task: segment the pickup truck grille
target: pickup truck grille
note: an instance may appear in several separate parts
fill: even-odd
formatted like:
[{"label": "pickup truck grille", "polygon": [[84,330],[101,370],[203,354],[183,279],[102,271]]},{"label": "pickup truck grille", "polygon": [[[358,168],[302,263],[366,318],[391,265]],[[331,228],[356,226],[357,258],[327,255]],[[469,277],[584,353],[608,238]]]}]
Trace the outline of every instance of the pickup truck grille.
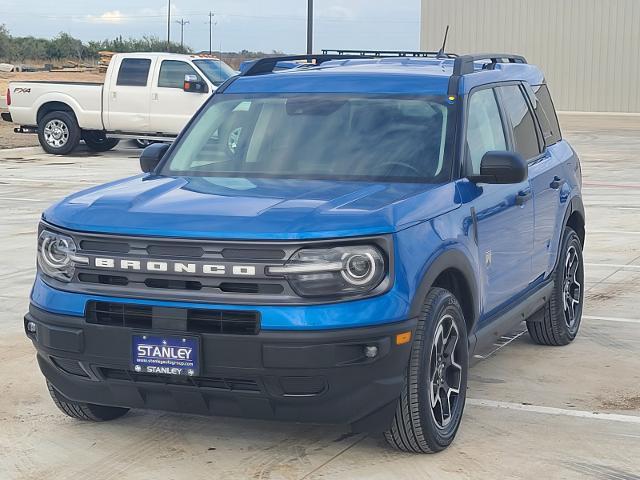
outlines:
[{"label": "pickup truck grille", "polygon": [[89,258],[89,265],[77,266],[72,283],[55,285],[60,288],[91,294],[176,301],[191,301],[212,303],[253,304],[284,304],[304,301],[292,289],[284,277],[266,276],[265,269],[269,266],[282,266],[301,245],[291,242],[228,242],[105,235],[70,232],[61,231],[73,237],[78,247],[77,255]]}]

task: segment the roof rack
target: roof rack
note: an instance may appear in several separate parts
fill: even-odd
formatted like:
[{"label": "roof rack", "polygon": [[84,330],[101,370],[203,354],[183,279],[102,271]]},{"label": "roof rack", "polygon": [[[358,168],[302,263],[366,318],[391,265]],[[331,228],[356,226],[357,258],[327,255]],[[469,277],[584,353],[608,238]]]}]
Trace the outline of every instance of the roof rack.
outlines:
[{"label": "roof rack", "polygon": [[359,55],[349,55],[327,54],[323,53],[321,54],[299,55],[266,57],[256,60],[246,71],[240,74],[240,76],[254,76],[273,72],[279,62],[292,61],[306,61],[308,64],[319,65],[329,60],[342,59],[363,58]]},{"label": "roof rack", "polygon": [[527,64],[525,57],[519,55],[499,53],[482,53],[480,54],[473,54],[458,56],[454,61],[453,72],[449,82],[448,95],[457,95],[459,82],[460,78],[464,75],[474,73],[475,69],[474,62],[484,60],[488,60],[489,64],[485,69],[492,69],[497,63],[510,63]]},{"label": "roof rack", "polygon": [[415,57],[438,58],[457,58],[457,54],[447,53],[442,53],[439,57],[439,52],[425,51],[405,51],[397,50],[399,51],[379,50],[345,50],[341,49],[333,50],[325,50],[321,50],[323,54],[334,54],[342,56],[346,55],[363,57],[368,58],[391,57]]}]

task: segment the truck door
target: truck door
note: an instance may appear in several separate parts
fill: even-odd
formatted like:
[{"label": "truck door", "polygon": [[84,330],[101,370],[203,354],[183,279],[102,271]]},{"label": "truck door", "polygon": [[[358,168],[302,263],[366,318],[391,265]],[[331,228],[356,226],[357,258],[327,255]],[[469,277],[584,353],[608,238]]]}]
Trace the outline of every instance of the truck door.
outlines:
[{"label": "truck door", "polygon": [[123,57],[112,73],[106,94],[105,105],[107,109],[106,120],[107,130],[134,133],[143,133],[149,130],[149,74],[152,69],[152,59],[141,57]]},{"label": "truck door", "polygon": [[560,143],[562,139],[559,125],[552,101],[546,85],[539,85],[530,87],[525,83],[525,88],[531,101],[538,123],[543,153],[537,161],[531,163],[529,167],[529,175],[533,189],[535,205],[535,221],[533,271],[535,275],[547,276],[553,271],[561,237],[563,232],[561,227],[569,195],[569,190],[564,169],[566,163],[573,155],[573,151],[565,145]]},{"label": "truck door", "polygon": [[[492,184],[478,183],[475,188],[476,192],[472,205],[475,215],[481,288],[482,314],[481,322],[517,296],[528,287],[531,277],[531,258],[533,247],[533,229],[534,213],[529,180],[516,184]],[[509,149],[511,144],[510,125],[505,112],[500,109],[495,88],[483,88],[472,92],[468,102],[465,167],[468,174],[479,174],[481,159],[487,151],[504,151]],[[533,118],[527,119],[533,124]]]},{"label": "truck door", "polygon": [[157,72],[154,76],[154,80],[151,90],[150,113],[150,131],[160,133],[174,135],[178,134],[197,110],[209,97],[210,85],[207,92],[184,92],[183,87],[185,75],[195,75],[199,81],[204,82],[201,75],[187,62],[178,60],[161,60],[156,68]]}]

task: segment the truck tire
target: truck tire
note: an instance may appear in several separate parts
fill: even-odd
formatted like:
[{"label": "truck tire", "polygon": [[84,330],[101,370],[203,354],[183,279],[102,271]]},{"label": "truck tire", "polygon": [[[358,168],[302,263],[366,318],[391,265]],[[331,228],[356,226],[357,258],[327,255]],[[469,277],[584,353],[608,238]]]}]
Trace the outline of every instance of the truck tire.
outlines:
[{"label": "truck tire", "polygon": [[418,323],[412,348],[409,364],[405,373],[405,385],[398,401],[396,413],[389,430],[384,433],[387,442],[393,447],[403,451],[415,453],[434,453],[442,450],[451,444],[457,432],[463,413],[466,397],[468,365],[468,345],[466,325],[460,305],[454,296],[447,290],[440,288],[432,288],[426,296]]},{"label": "truck tire", "polygon": [[83,130],[82,133],[82,138],[87,146],[92,150],[98,152],[104,152],[112,149],[119,143],[119,139],[113,138],[108,138],[105,133],[101,131],[91,130]]},{"label": "truck tire", "polygon": [[537,316],[535,320],[527,321],[527,328],[532,339],[537,343],[542,345],[557,346],[567,345],[574,340],[580,327],[584,295],[584,268],[582,250],[582,244],[575,230],[565,226],[557,266],[553,274],[554,286],[550,299],[544,307],[542,316]]},{"label": "truck tire", "polygon": [[66,111],[54,111],[45,115],[38,124],[38,139],[43,149],[48,153],[59,155],[65,155],[70,153],[78,146],[81,136],[81,132],[73,113]]},{"label": "truck tire", "polygon": [[47,386],[50,394],[56,406],[64,413],[72,418],[85,421],[100,422],[113,420],[121,417],[126,414],[129,410],[128,408],[104,406],[93,404],[72,402],[55,389],[51,383],[47,380]]}]

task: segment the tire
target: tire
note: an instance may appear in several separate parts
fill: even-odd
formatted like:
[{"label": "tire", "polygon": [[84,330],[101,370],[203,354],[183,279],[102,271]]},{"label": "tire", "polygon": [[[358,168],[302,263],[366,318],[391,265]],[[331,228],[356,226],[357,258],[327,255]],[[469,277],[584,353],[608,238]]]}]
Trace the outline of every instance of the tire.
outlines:
[{"label": "tire", "polygon": [[72,112],[64,111],[54,111],[45,115],[38,124],[38,139],[43,149],[48,153],[59,155],[66,155],[72,152],[78,146],[81,136],[81,131]]},{"label": "tire", "polygon": [[47,386],[50,394],[56,406],[65,414],[75,419],[85,421],[100,422],[113,420],[124,416],[129,410],[128,408],[104,406],[93,404],[72,402],[55,389],[51,383],[47,380]]},{"label": "tire", "polygon": [[[447,290],[440,288],[432,288],[427,294],[417,327],[408,367],[405,373],[405,382],[390,429],[384,433],[387,442],[396,449],[414,453],[435,453],[448,447],[454,439],[461,421],[466,397],[468,366],[468,343],[466,326],[461,308],[455,297]],[[444,353],[440,365],[445,364],[444,373],[442,368],[437,368],[437,350],[434,343],[435,339],[444,340],[443,345],[451,345],[444,338],[448,330],[447,338],[454,342],[452,335],[457,334],[457,340],[453,346],[453,355]],[[442,400],[432,403],[432,392],[442,393],[444,388],[456,387],[457,393],[451,393],[452,402],[448,417],[445,418]],[[444,379],[444,387],[438,383],[438,379]]]},{"label": "tire", "polygon": [[543,315],[538,315],[535,321],[527,321],[527,328],[532,339],[538,344],[553,346],[562,346],[571,343],[577,335],[581,323],[584,295],[584,267],[582,251],[582,244],[576,232],[569,227],[565,227],[557,266],[553,274],[554,286],[550,299],[543,308]]},{"label": "tire", "polygon": [[150,140],[142,139],[134,139],[134,142],[138,148],[142,148],[143,149],[155,142]]},{"label": "tire", "polygon": [[98,152],[104,152],[112,149],[118,144],[120,140],[115,138],[108,138],[105,133],[101,131],[90,130],[86,130],[82,132],[82,138],[87,146],[92,150]]}]

